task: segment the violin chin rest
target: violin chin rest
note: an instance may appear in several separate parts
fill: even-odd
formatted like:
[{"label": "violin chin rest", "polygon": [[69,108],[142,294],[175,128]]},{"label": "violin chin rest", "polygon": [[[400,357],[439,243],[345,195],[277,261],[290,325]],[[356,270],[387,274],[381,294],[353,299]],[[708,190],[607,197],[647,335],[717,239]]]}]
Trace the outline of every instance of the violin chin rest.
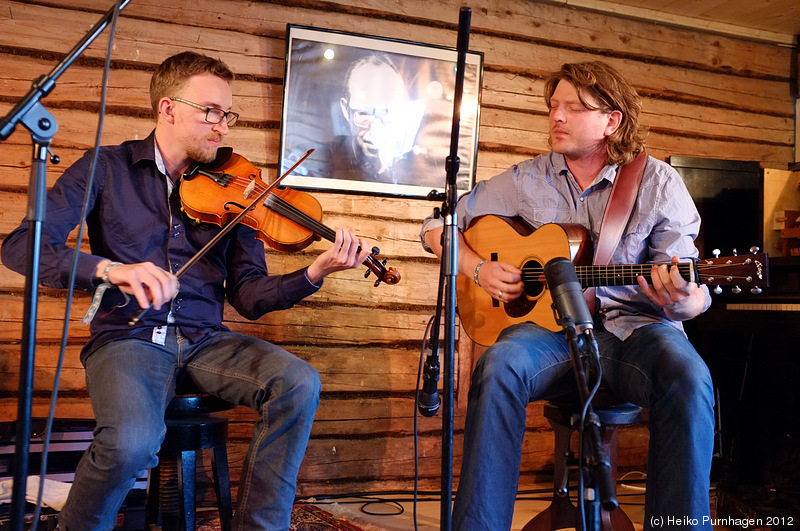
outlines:
[{"label": "violin chin rest", "polygon": [[219,147],[216,156],[214,160],[206,165],[204,165],[207,171],[214,171],[218,169],[227,164],[231,157],[233,153],[233,147]]},{"label": "violin chin rest", "polygon": [[208,172],[213,172],[226,165],[233,153],[233,147],[222,147],[217,150],[216,158],[208,164],[194,161],[183,175],[183,179],[188,180],[194,178],[201,169]]}]

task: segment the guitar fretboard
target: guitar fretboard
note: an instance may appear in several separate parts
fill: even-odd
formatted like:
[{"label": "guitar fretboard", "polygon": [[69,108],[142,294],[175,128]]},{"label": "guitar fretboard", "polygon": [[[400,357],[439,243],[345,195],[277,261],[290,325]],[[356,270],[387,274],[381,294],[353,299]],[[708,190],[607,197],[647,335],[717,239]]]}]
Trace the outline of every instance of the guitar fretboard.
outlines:
[{"label": "guitar fretboard", "polygon": [[[637,276],[643,276],[649,283],[651,280],[651,273],[653,264],[638,264],[634,265],[583,266],[575,267],[577,276],[583,287],[618,286],[632,285],[637,284]],[[693,265],[688,263],[678,264],[678,268],[683,278],[688,281],[694,281]]]},{"label": "guitar fretboard", "polygon": [[[630,265],[584,266],[575,266],[576,275],[583,288],[606,286],[624,286],[637,284],[637,276],[643,276],[649,283],[651,279],[651,273],[653,264],[636,264]],[[541,265],[523,267],[523,282],[544,282],[544,271]],[[677,264],[682,277],[689,282],[696,281],[693,264],[689,263]]]}]

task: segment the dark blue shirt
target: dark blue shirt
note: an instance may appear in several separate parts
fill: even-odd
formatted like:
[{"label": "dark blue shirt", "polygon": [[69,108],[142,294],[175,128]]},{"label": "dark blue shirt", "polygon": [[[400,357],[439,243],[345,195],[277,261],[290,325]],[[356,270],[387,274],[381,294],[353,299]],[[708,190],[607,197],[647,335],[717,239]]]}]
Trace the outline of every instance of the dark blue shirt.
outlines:
[{"label": "dark blue shirt", "polygon": [[[153,132],[146,140],[129,141],[117,146],[104,146],[99,149],[96,172],[88,198],[87,229],[92,253],[80,252],[75,288],[92,292],[98,284],[95,274],[98,263],[105,259],[127,264],[147,261],[175,273],[221,230],[220,226],[192,221],[181,209],[178,186],[169,195],[167,177],[159,171],[155,158],[155,136]],[[126,337],[137,337],[150,340],[154,327],[167,325],[170,312],[176,326],[191,339],[197,341],[218,330],[228,330],[222,323],[225,297],[244,318],[257,319],[268,312],[288,308],[320,288],[308,280],[304,269],[285,275],[268,276],[264,247],[253,229],[239,224],[181,276],[179,292],[170,304],[157,311],[151,308],[134,327],[127,323],[140,307],[133,296],[125,306],[125,295],[117,289],[108,289],[91,324],[91,338],[82,351],[82,359],[107,342]],[[80,219],[92,156],[91,150],[63,173],[47,196],[46,215],[42,230],[40,281],[46,287],[67,288],[75,250],[64,243]],[[26,256],[28,221],[7,236],[2,245],[2,262],[11,269],[24,274]]]}]

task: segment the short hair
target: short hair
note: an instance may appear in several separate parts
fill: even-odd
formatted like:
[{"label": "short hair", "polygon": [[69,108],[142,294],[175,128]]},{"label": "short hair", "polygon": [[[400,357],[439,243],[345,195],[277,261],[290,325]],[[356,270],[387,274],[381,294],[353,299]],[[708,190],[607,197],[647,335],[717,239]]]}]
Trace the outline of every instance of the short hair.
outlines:
[{"label": "short hair", "polygon": [[[639,114],[641,110],[641,100],[638,94],[614,68],[600,61],[563,64],[561,70],[549,76],[545,83],[544,95],[547,106],[551,109],[551,98],[559,82],[565,79],[576,88],[581,103],[588,109],[599,109],[606,112],[616,110],[622,112],[622,120],[616,131],[607,137],[606,142],[607,163],[622,165],[631,161],[645,149],[645,140],[647,129],[639,124]],[[600,106],[594,107],[588,104],[586,98],[587,94],[594,98]]]},{"label": "short hair", "polygon": [[382,52],[373,52],[354,61],[349,67],[345,75],[343,83],[343,96],[348,102],[351,96],[349,86],[350,80],[354,71],[364,65],[382,66],[386,66],[393,70],[402,80],[402,76],[390,56]]},{"label": "short hair", "polygon": [[162,98],[175,96],[180,93],[189,78],[195,75],[208,73],[221,78],[230,83],[235,77],[233,71],[221,60],[193,52],[187,51],[169,57],[158,66],[151,79],[150,88],[151,105],[156,116],[158,115],[158,103]]}]

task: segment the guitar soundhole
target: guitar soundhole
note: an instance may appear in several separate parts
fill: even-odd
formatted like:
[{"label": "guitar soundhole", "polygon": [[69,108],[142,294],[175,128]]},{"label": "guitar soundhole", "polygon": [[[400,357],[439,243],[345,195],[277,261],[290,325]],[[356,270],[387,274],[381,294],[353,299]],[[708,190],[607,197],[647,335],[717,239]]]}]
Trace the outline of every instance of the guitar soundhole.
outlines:
[{"label": "guitar soundhole", "polygon": [[542,264],[534,260],[528,260],[522,265],[524,289],[524,295],[511,302],[504,304],[505,313],[512,318],[519,318],[523,317],[531,312],[544,290],[545,284]]},{"label": "guitar soundhole", "polygon": [[539,298],[545,289],[545,281],[542,264],[535,260],[528,260],[523,264],[522,269],[523,273],[524,293],[531,298]]}]

